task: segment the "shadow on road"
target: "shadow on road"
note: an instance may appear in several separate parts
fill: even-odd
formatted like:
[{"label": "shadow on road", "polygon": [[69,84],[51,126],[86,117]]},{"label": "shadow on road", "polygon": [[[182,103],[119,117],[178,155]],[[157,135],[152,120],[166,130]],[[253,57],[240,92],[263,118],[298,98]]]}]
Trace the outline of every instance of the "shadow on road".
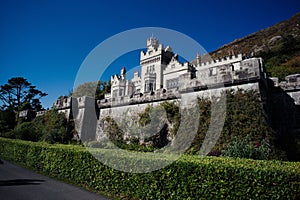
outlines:
[{"label": "shadow on road", "polygon": [[12,180],[0,180],[0,187],[3,186],[10,186],[27,185],[39,185],[43,182],[45,182],[45,180],[31,179],[14,179]]}]

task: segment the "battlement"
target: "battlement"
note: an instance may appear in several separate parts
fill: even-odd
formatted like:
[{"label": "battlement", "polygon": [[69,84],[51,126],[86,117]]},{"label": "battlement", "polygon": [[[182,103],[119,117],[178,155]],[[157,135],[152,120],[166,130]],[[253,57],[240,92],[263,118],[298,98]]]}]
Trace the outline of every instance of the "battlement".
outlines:
[{"label": "battlement", "polygon": [[[278,86],[282,88],[283,90],[288,91],[296,91],[300,90],[300,74],[294,74],[286,76],[285,81],[283,81],[279,83],[278,84],[278,79],[274,78],[274,77],[270,80],[273,80],[275,86]],[[277,82],[275,81],[277,80]]]},{"label": "battlement", "polygon": [[58,99],[53,105],[54,108],[57,109],[63,109],[70,108],[71,106],[72,101],[71,103],[72,98],[70,97],[62,97]]},{"label": "battlement", "polygon": [[[163,44],[159,44],[159,42],[157,38],[154,38],[152,37],[147,39],[147,50],[145,51],[141,51],[140,54],[140,63],[141,65],[146,64],[148,64],[147,59],[151,59],[152,61],[156,62],[161,60],[162,59],[161,56],[163,54],[173,54],[173,51],[171,47],[169,46],[167,46],[164,48]],[[155,58],[154,59],[159,59],[154,61],[153,59],[153,57],[157,57]]]},{"label": "battlement", "polygon": [[123,66],[120,72],[120,76],[117,74],[111,76],[111,80],[112,84],[119,82],[121,80],[126,80],[126,68],[124,67]]},{"label": "battlement", "polygon": [[233,55],[217,59],[204,62],[199,61],[199,55],[197,55],[197,58],[196,58],[201,67],[208,67],[220,65],[224,65],[232,63],[239,62],[243,60],[243,58],[242,54],[237,54],[239,55]]},{"label": "battlement", "polygon": [[95,104],[95,99],[90,97],[84,96],[76,98],[73,100],[76,101],[78,109],[79,108],[84,108],[88,106],[92,106],[90,105],[94,106]]},{"label": "battlement", "polygon": [[159,45],[159,40],[156,38],[152,36],[153,37],[149,37],[147,40],[147,48],[149,49],[153,48],[157,48]]},{"label": "battlement", "polygon": [[156,48],[150,49],[151,50],[147,49],[147,51],[142,51],[140,52],[140,56],[141,60],[143,60],[153,56],[158,55],[164,50],[163,47],[163,45],[162,44],[158,44],[160,45]]},{"label": "battlement", "polygon": [[20,111],[19,113],[19,117],[22,118],[29,119],[29,120],[35,117],[36,116],[36,112],[32,110],[28,109],[26,110]]},{"label": "battlement", "polygon": [[36,112],[36,117],[42,116],[46,114],[48,111],[46,110],[42,110],[44,111],[40,111]]},{"label": "battlement", "polygon": [[127,105],[140,104],[150,102],[154,102],[180,98],[181,93],[177,90],[171,90],[159,89],[154,92],[141,93],[137,93],[131,96],[127,96],[108,98],[110,99],[97,100],[97,104],[99,109],[103,108],[112,107],[122,106]]}]

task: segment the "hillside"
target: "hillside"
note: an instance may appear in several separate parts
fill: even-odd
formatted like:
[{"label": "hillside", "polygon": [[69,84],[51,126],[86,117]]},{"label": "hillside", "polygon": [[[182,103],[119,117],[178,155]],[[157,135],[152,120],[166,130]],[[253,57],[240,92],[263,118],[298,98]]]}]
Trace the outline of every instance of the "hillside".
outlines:
[{"label": "hillside", "polygon": [[264,60],[267,71],[271,73],[273,77],[276,76],[283,80],[285,76],[289,74],[300,73],[300,12],[295,15],[287,20],[274,25],[268,28],[259,31],[249,35],[243,38],[237,39],[230,43],[226,44],[214,51],[209,54],[213,58],[218,58],[230,55],[231,54],[236,54],[241,53],[247,56],[261,56]]}]

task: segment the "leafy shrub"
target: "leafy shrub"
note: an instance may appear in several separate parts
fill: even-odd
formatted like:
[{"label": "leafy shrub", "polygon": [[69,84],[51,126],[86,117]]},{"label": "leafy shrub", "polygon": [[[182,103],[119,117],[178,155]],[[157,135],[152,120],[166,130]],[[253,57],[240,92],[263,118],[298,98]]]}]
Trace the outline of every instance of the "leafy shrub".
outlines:
[{"label": "leafy shrub", "polygon": [[13,132],[15,136],[17,139],[33,141],[37,141],[39,140],[39,136],[35,131],[34,124],[31,122],[23,122],[15,128]]},{"label": "leafy shrub", "polygon": [[[51,176],[67,180],[72,183],[83,186],[95,191],[100,191],[110,196],[114,195],[123,199],[233,199],[300,199],[300,162],[265,161],[246,159],[238,159],[219,157],[213,157],[183,156],[178,160],[165,168],[148,173],[141,174],[137,173],[127,173],[115,170],[106,166],[101,163],[84,148],[79,146],[63,145],[53,145],[0,138],[0,156],[5,159],[13,161],[27,167],[33,168]],[[120,154],[118,150],[103,149],[99,149],[99,154],[104,155],[108,159],[115,157],[116,165],[122,165],[124,161],[128,161],[129,167],[135,167],[137,160],[150,164],[155,161],[155,158],[149,158],[146,153],[136,157],[129,157],[126,155]],[[164,159],[168,160],[171,155],[164,155]],[[157,156],[162,159],[159,153]]]},{"label": "leafy shrub", "polygon": [[[140,118],[139,121],[140,125],[143,127],[143,138],[139,138],[144,142],[149,142],[153,144],[153,147],[157,148],[161,148],[165,146],[170,142],[168,138],[173,137],[176,135],[176,131],[175,131],[171,128],[170,127],[171,123],[174,123],[174,127],[178,126],[178,120],[175,121],[176,109],[178,109],[178,105],[177,107],[174,103],[168,102],[163,102],[163,103],[157,106],[152,107],[148,106],[145,110],[145,111],[139,114]],[[164,117],[165,117],[165,113],[168,120],[169,124],[167,122]],[[178,114],[179,109],[176,113]],[[155,133],[157,134],[152,134]]]},{"label": "leafy shrub", "polygon": [[106,133],[109,140],[115,143],[124,141],[123,140],[123,136],[124,134],[123,132],[119,127],[117,123],[116,123],[114,119],[109,116],[104,117],[106,118],[101,119],[102,123],[106,123],[108,124],[107,126],[108,128]]},{"label": "leafy shrub", "polygon": [[[236,91],[232,90],[225,91],[222,95],[226,95],[226,109],[224,114],[224,109],[215,109],[216,115],[226,115],[224,125],[221,133],[215,146],[211,151],[214,152],[220,152],[236,137],[246,138],[247,134],[251,141],[271,140],[272,137],[274,137],[273,133],[267,122],[266,118],[266,114],[263,107],[261,102],[259,92],[250,90],[247,91],[240,89]],[[199,118],[199,124],[197,133],[194,139],[190,148],[187,152],[189,154],[198,154],[206,135],[211,122],[211,110],[213,103],[215,107],[220,106],[216,98],[209,99],[203,98],[198,98],[198,105],[200,113]],[[270,142],[271,146],[274,144]]]},{"label": "leafy shrub", "polygon": [[7,133],[9,132],[13,129],[15,125],[15,113],[11,110],[7,109],[9,110],[0,110],[0,136],[7,136],[6,132]]},{"label": "leafy shrub", "polygon": [[50,143],[67,143],[71,141],[73,137],[74,131],[74,121],[68,121],[63,113],[60,113],[56,110],[49,110],[45,115],[37,117],[33,120],[29,122],[24,121],[19,123],[17,127],[12,131],[13,135],[18,139],[34,141],[42,141]]},{"label": "leafy shrub", "polygon": [[242,158],[249,158],[253,159],[264,160],[268,159],[269,154],[271,150],[270,150],[269,146],[265,140],[264,139],[261,143],[251,144],[250,137],[248,136],[244,139],[238,139],[236,136],[234,139],[231,143],[229,143],[224,151],[222,151],[222,155],[225,156],[229,157]]},{"label": "leafy shrub", "polygon": [[68,143],[73,137],[73,131],[68,128],[70,123],[66,118],[64,113],[58,113],[58,111],[53,109],[48,112],[44,115],[36,118],[32,122],[35,123],[36,132],[43,134],[40,140],[43,141],[50,143]]}]

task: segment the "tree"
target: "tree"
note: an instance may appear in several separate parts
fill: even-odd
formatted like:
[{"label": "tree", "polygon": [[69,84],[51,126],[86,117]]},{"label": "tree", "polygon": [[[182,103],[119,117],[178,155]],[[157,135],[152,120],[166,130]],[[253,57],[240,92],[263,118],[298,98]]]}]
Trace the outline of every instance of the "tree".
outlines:
[{"label": "tree", "polygon": [[20,77],[16,77],[9,79],[7,84],[1,86],[0,91],[0,99],[2,102],[2,109],[14,110],[12,111],[17,112],[21,110],[28,109],[41,110],[42,108],[40,101],[41,98],[46,96],[47,94],[39,90],[25,79],[26,78]]},{"label": "tree", "polygon": [[104,99],[104,95],[108,93],[110,93],[111,85],[110,79],[108,82],[107,82],[99,80],[100,81],[91,82],[87,82],[80,85],[76,88],[72,95],[72,96],[76,97],[87,96],[91,97],[95,97],[95,99]]}]

